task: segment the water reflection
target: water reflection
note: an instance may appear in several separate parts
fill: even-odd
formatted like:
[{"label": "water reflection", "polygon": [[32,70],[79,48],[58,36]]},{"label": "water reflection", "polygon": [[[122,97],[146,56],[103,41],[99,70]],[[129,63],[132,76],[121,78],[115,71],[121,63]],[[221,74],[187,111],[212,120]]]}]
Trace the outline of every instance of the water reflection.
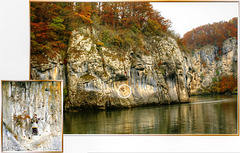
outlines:
[{"label": "water reflection", "polygon": [[128,109],[109,111],[104,111],[72,112],[64,112],[64,134],[237,134],[237,96],[232,96],[228,97],[224,96],[207,96],[201,97],[197,96],[195,97],[191,97],[191,103],[183,104],[163,105],[159,106],[143,107]]}]

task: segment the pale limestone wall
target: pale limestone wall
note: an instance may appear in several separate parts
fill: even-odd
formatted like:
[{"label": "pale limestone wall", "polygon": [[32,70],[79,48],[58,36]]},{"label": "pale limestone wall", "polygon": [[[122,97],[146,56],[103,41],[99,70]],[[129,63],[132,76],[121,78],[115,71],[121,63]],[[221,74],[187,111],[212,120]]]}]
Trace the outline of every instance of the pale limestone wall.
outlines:
[{"label": "pale limestone wall", "polygon": [[[143,38],[142,41],[143,45],[142,49],[136,49],[139,47],[133,46],[124,51],[119,49],[111,49],[104,46],[97,46],[99,31],[92,29],[86,28],[79,31],[74,30],[70,39],[67,54],[67,64],[65,65],[59,60],[61,55],[57,55],[56,58],[44,56],[46,60],[42,63],[33,56],[31,59],[31,75],[32,79],[50,79],[55,78],[64,80],[64,86],[66,86],[67,94],[65,101],[65,110],[98,109],[129,107],[151,104],[169,104],[173,102],[185,102],[189,101],[190,85],[192,78],[192,68],[189,55],[180,50],[175,40],[170,37],[159,37]],[[121,84],[126,84],[130,86],[132,90],[132,93],[129,98],[123,99],[117,94],[118,88]]]},{"label": "pale limestone wall", "polygon": [[[84,34],[74,31],[70,43],[68,50],[67,79],[68,77],[68,94],[69,98],[65,105],[65,109],[69,109],[73,108],[80,109],[90,109],[88,108],[105,109],[109,106],[113,108],[120,107],[131,107],[140,105],[169,103],[174,102],[185,102],[189,101],[189,96],[191,77],[190,72],[191,68],[191,64],[189,60],[189,56],[181,51],[180,50],[175,40],[171,38],[167,38],[153,37],[149,39],[142,40],[144,44],[144,49],[149,50],[149,54],[144,54],[142,50],[138,50],[134,51],[130,49],[126,52],[107,48],[103,46],[97,46],[92,38],[93,36],[86,37]],[[132,94],[129,98],[123,99],[117,94],[118,88],[121,84],[126,84],[130,86],[132,90]],[[159,61],[163,61],[161,65],[157,65]]]},{"label": "pale limestone wall", "polygon": [[237,40],[234,38],[229,38],[223,42],[222,53],[221,55],[218,54],[218,50],[216,46],[210,46],[212,45],[205,46],[200,49],[195,50],[195,54],[191,57],[192,64],[194,72],[193,73],[193,78],[191,86],[191,93],[194,94],[198,94],[198,90],[202,88],[203,87],[207,87],[211,86],[212,80],[215,79],[220,80],[218,79],[222,76],[236,75],[237,73]]},{"label": "pale limestone wall", "polygon": [[[13,151],[17,148],[22,151],[31,150],[39,150],[43,151],[56,150],[61,150],[62,134],[62,105],[61,86],[61,82],[16,82],[3,82],[2,86],[3,90],[3,120],[4,126],[3,133],[6,135],[3,139],[3,151]],[[39,135],[36,136],[32,134],[32,125],[31,120],[33,117],[35,113],[39,119],[38,124],[38,129]],[[48,140],[48,144],[44,141]],[[11,145],[11,143],[14,144],[16,145]],[[15,147],[20,146],[22,147]]]}]

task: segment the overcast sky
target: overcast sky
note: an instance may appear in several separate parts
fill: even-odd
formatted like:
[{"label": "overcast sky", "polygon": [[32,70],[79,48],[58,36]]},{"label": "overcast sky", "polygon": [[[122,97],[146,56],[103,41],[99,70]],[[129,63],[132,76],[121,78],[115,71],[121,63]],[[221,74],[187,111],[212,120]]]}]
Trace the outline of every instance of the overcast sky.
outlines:
[{"label": "overcast sky", "polygon": [[172,28],[174,31],[182,36],[187,32],[199,26],[204,25],[210,23],[222,21],[227,21],[234,17],[238,17],[238,2],[213,2],[209,3],[191,2],[152,2],[153,8],[161,12],[162,16],[172,21]]}]

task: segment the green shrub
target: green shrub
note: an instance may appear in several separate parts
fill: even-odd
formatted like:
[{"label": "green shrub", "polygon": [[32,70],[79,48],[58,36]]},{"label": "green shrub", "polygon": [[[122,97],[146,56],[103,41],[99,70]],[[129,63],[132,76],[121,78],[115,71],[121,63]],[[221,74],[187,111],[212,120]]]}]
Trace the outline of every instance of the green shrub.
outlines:
[{"label": "green shrub", "polygon": [[64,97],[68,95],[68,91],[66,87],[64,87],[63,92]]},{"label": "green shrub", "polygon": [[113,36],[113,32],[109,30],[105,30],[107,31],[102,31],[100,36],[100,40],[104,43],[105,46],[110,47],[112,46],[113,40],[114,39]]},{"label": "green shrub", "polygon": [[219,76],[220,72],[219,74],[218,68],[216,71],[216,75]]},{"label": "green shrub", "polygon": [[123,43],[123,40],[117,35],[115,35],[114,38],[113,44],[119,46],[117,47],[122,47]]},{"label": "green shrub", "polygon": [[212,78],[212,82],[217,82],[218,81],[217,78]]},{"label": "green shrub", "polygon": [[135,33],[139,33],[141,28],[137,25],[134,23],[131,28],[131,30]]}]

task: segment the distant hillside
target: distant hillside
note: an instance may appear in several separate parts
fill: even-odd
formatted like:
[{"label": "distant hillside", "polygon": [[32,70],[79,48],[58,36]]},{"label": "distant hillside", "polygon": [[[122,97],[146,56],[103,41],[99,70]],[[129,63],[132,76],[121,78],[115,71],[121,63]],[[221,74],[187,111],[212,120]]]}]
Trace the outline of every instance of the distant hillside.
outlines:
[{"label": "distant hillside", "polygon": [[224,21],[218,22],[212,24],[208,24],[201,26],[198,27],[186,33],[183,37],[183,39],[182,39],[188,49],[191,51],[195,49],[198,49],[206,45],[214,45],[218,47],[218,53],[221,54],[223,41],[227,39],[227,38],[234,37],[237,39],[237,38],[238,18],[236,17],[228,21]]}]

